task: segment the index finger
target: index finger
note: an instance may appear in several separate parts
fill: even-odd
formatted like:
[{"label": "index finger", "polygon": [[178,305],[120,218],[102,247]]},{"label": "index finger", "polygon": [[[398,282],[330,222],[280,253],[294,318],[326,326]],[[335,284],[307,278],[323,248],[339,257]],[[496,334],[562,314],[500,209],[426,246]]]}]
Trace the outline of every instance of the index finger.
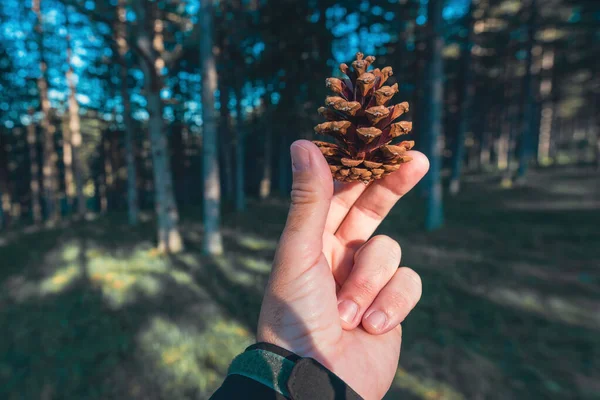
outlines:
[{"label": "index finger", "polygon": [[354,203],[352,207],[339,227],[335,235],[343,246],[353,242],[363,243],[368,240],[399,199],[407,193],[422,179],[429,169],[429,161],[425,155],[416,151],[412,151],[408,154],[414,159],[410,162],[402,165],[399,170],[374,183],[367,188]]}]

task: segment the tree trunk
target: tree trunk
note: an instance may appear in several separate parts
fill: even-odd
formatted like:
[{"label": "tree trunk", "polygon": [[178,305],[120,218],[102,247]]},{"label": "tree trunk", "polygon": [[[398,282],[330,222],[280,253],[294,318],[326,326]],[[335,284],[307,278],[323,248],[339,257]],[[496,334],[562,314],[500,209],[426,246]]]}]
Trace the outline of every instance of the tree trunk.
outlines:
[{"label": "tree trunk", "polygon": [[131,104],[128,89],[128,76],[127,55],[129,50],[127,38],[126,0],[118,0],[117,11],[117,24],[115,28],[116,41],[118,48],[118,60],[120,68],[120,90],[121,100],[123,104],[123,117],[125,133],[125,144],[127,171],[127,200],[128,218],[129,224],[133,226],[138,223],[139,207],[137,184],[137,172],[135,159],[134,132],[133,122],[131,114]]},{"label": "tree trunk", "polygon": [[491,159],[491,146],[493,135],[491,129],[485,129],[482,133],[479,156],[479,166],[481,171],[485,171],[485,168],[489,167]]},{"label": "tree trunk", "polygon": [[278,171],[279,175],[278,178],[279,194],[284,197],[289,195],[291,183],[291,179],[290,156],[287,137],[281,134],[280,138],[278,156]]},{"label": "tree trunk", "polygon": [[453,155],[451,176],[450,183],[450,195],[456,195],[460,190],[460,183],[462,168],[464,161],[465,145],[466,135],[469,130],[470,109],[474,92],[472,61],[473,19],[473,4],[471,0],[466,24],[468,32],[465,48],[463,50],[461,67],[462,77],[462,88],[459,118],[459,123],[457,131],[456,147]]},{"label": "tree trunk", "polygon": [[231,121],[231,116],[229,106],[229,88],[220,82],[220,101],[221,105],[220,112],[220,134],[219,136],[220,140],[219,144],[222,158],[222,164],[224,168],[224,173],[222,178],[224,182],[224,197],[229,201],[234,197],[234,179],[231,146],[232,142]]},{"label": "tree trunk", "polygon": [[426,207],[427,206],[425,225],[428,231],[436,230],[443,225],[443,193],[441,179],[442,156],[443,146],[443,118],[444,96],[444,75],[443,52],[444,44],[442,10],[443,12],[443,0],[429,0],[428,11],[430,28],[429,49],[431,58],[427,70],[427,85],[425,95],[425,100],[428,105],[429,117],[425,125],[424,134],[427,138],[427,152],[430,162]]},{"label": "tree trunk", "polygon": [[511,131],[514,117],[513,92],[510,82],[512,78],[512,70],[510,64],[511,58],[507,56],[505,62],[506,67],[503,80],[504,86],[504,92],[502,106],[502,114],[499,137],[497,142],[496,153],[497,168],[502,171],[507,171],[506,174],[511,182],[510,171],[508,171],[511,145]]},{"label": "tree trunk", "polygon": [[154,181],[155,209],[157,217],[158,243],[158,248],[160,252],[175,253],[183,251],[183,242],[178,228],[179,216],[174,194],[168,144],[165,135],[161,91],[163,87],[161,75],[161,70],[164,65],[164,61],[161,57],[161,53],[164,49],[162,20],[156,18],[157,4],[140,0],[136,0],[135,7],[140,28],[136,33],[139,48],[144,49],[145,58],[142,63],[145,79],[145,91],[149,116],[148,124]]},{"label": "tree trunk", "polygon": [[543,77],[540,86],[540,93],[542,104],[540,124],[540,134],[538,142],[537,160],[539,165],[544,165],[550,162],[550,146],[552,139],[552,132],[553,122],[555,118],[555,110],[554,101],[552,97],[554,82],[553,76],[554,72],[555,53],[554,49],[548,49],[543,56],[542,63],[542,70]]},{"label": "tree trunk", "polygon": [[68,70],[66,75],[69,89],[69,98],[68,102],[69,106],[69,132],[70,144],[72,155],[72,162],[75,168],[70,170],[74,172],[74,181],[77,198],[77,203],[78,217],[83,218],[87,212],[86,203],[86,199],[84,194],[83,165],[80,154],[82,141],[81,126],[79,111],[79,105],[76,98],[76,87],[73,67],[71,61],[72,51],[70,43],[70,35],[67,35],[67,42],[68,46],[67,51],[67,56]]},{"label": "tree trunk", "polygon": [[531,150],[533,139],[533,131],[535,124],[534,116],[535,100],[535,91],[533,83],[533,49],[535,41],[536,29],[536,0],[530,0],[529,4],[528,31],[526,63],[526,71],[523,86],[523,115],[521,140],[519,150],[519,165],[516,179],[520,182],[524,181],[529,165],[532,151]]},{"label": "tree trunk", "polygon": [[264,143],[264,154],[263,175],[260,186],[260,198],[263,199],[270,197],[272,184],[272,159],[273,155],[272,148],[272,130],[271,123],[272,119],[271,114],[271,107],[272,109],[270,94],[268,91],[265,95],[265,110],[264,119],[266,123],[264,127],[264,132],[265,136]]},{"label": "tree trunk", "polygon": [[57,221],[60,217],[60,211],[57,194],[58,190],[58,177],[57,164],[58,158],[54,142],[55,128],[51,121],[50,115],[51,109],[50,101],[48,95],[47,66],[44,56],[43,35],[44,37],[42,14],[40,0],[32,0],[32,8],[37,17],[36,27],[38,42],[38,47],[40,54],[40,75],[37,80],[37,85],[39,93],[42,113],[42,120],[41,124],[44,138],[43,165],[43,178],[44,198],[46,206],[46,212],[47,216],[50,221]]},{"label": "tree trunk", "polygon": [[27,127],[27,140],[29,152],[31,180],[30,181],[31,203],[31,209],[33,221],[36,225],[42,222],[42,213],[40,197],[39,172],[40,171],[38,158],[37,143],[37,136],[36,127],[33,121],[33,116],[34,112],[31,108],[29,111],[30,121]]},{"label": "tree trunk", "polygon": [[223,247],[220,229],[220,186],[217,143],[216,120],[214,105],[214,96],[217,86],[217,75],[215,59],[213,48],[213,24],[214,0],[202,0],[199,19],[203,32],[200,42],[200,55],[202,87],[203,133],[203,161],[204,195],[203,209],[204,223],[204,237],[203,250],[205,254],[218,255],[223,253]]},{"label": "tree trunk", "polygon": [[70,213],[73,205],[73,200],[76,192],[74,180],[73,165],[73,158],[71,140],[71,135],[69,125],[69,115],[65,114],[62,125],[63,146],[63,154],[64,176],[65,190],[67,202],[68,213]]},{"label": "tree trunk", "polygon": [[3,133],[0,130],[0,229],[4,229],[8,225],[8,221],[7,221],[11,206],[11,199],[8,178],[9,180],[8,163],[8,159],[5,146]]},{"label": "tree trunk", "polygon": [[235,149],[236,168],[235,177],[235,210],[242,213],[246,207],[245,184],[245,149],[244,145],[245,141],[245,130],[243,109],[241,103],[242,99],[241,80],[236,83],[235,93],[236,97],[236,118],[235,141],[234,145]]},{"label": "tree trunk", "polygon": [[162,100],[160,96],[160,88],[154,86],[150,83],[147,88],[148,111],[150,116],[149,121],[149,131],[152,155],[155,192],[155,208],[158,219],[158,247],[160,251],[171,253],[176,253],[183,250],[183,243],[178,228],[179,215],[174,196],[173,191],[172,177],[168,149],[168,144],[163,129],[163,117]]},{"label": "tree trunk", "polygon": [[[427,142],[428,138],[425,131],[428,121],[428,111],[426,103],[427,73],[426,69],[428,64],[427,44],[428,26],[415,26],[415,50],[414,75],[416,80],[416,84],[414,98],[415,107],[412,108],[415,110],[413,118],[414,124],[413,131],[418,135],[417,142],[418,149],[424,151],[428,148]],[[427,197],[429,174],[426,174],[417,187],[420,197]],[[413,8],[415,11],[414,19],[418,16],[421,5],[420,0],[415,0]]]},{"label": "tree trunk", "polygon": [[111,193],[113,190],[114,175],[113,177],[113,167],[111,157],[111,150],[110,137],[108,131],[104,131],[102,140],[103,152],[103,164],[104,166],[102,180],[99,186],[100,188],[100,205],[101,213],[106,213],[112,204]]}]

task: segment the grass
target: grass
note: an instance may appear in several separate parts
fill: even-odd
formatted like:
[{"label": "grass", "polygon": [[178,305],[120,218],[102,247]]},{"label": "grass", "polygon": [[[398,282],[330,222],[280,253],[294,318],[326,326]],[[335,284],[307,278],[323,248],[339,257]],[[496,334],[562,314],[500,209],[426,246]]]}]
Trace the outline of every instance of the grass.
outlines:
[{"label": "grass", "polygon": [[[66,223],[53,228],[17,230],[0,235],[0,399],[206,399],[221,382],[230,360],[252,342],[262,295],[276,243],[285,219],[286,203],[274,200],[266,204],[254,204],[242,215],[225,215],[226,256],[212,259],[200,256],[201,228],[194,209],[183,216],[187,253],[171,257],[160,256],[153,248],[152,221],[133,229],[124,225],[118,214],[79,224]],[[533,171],[528,186],[502,189],[494,176],[469,176],[459,197],[446,199],[447,227],[432,234],[421,231],[423,204],[417,193],[406,197],[380,229],[398,239],[403,247],[403,263],[416,269],[423,277],[424,293],[421,303],[404,324],[404,345],[400,366],[388,399],[589,399],[600,398],[600,273],[598,269],[600,254],[600,183],[591,170],[558,168],[541,172]]]}]

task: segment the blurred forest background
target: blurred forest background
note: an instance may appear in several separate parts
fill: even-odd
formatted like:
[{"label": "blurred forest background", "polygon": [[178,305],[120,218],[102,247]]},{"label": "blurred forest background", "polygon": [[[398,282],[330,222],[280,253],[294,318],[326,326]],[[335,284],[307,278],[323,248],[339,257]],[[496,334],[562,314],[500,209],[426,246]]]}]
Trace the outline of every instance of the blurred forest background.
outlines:
[{"label": "blurred forest background", "polygon": [[411,102],[416,144],[432,160],[432,171],[380,228],[403,244],[404,261],[424,278],[424,299],[405,323],[403,356],[389,399],[600,399],[600,87],[600,0],[1,0],[0,11],[0,397],[4,399],[206,399],[222,381],[231,358],[252,343],[261,297],[278,237],[284,222],[291,183],[289,145],[298,138],[314,138],[313,127],[321,121],[316,111],[326,95],[325,80],[359,51],[376,56],[378,66],[393,65],[400,91],[395,100]]}]

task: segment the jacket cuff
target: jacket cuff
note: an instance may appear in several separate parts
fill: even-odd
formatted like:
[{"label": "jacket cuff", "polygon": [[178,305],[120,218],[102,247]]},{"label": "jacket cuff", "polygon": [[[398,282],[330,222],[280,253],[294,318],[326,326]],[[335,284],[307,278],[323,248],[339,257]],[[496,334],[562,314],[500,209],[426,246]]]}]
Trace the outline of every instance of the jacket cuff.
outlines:
[{"label": "jacket cuff", "polygon": [[260,383],[281,395],[294,400],[305,400],[312,399],[335,400],[339,399],[350,400],[363,400],[360,396],[336,375],[314,359],[310,358],[303,358],[283,348],[267,343],[258,343],[247,348],[245,352],[234,359],[228,371],[228,377],[238,375]]}]

